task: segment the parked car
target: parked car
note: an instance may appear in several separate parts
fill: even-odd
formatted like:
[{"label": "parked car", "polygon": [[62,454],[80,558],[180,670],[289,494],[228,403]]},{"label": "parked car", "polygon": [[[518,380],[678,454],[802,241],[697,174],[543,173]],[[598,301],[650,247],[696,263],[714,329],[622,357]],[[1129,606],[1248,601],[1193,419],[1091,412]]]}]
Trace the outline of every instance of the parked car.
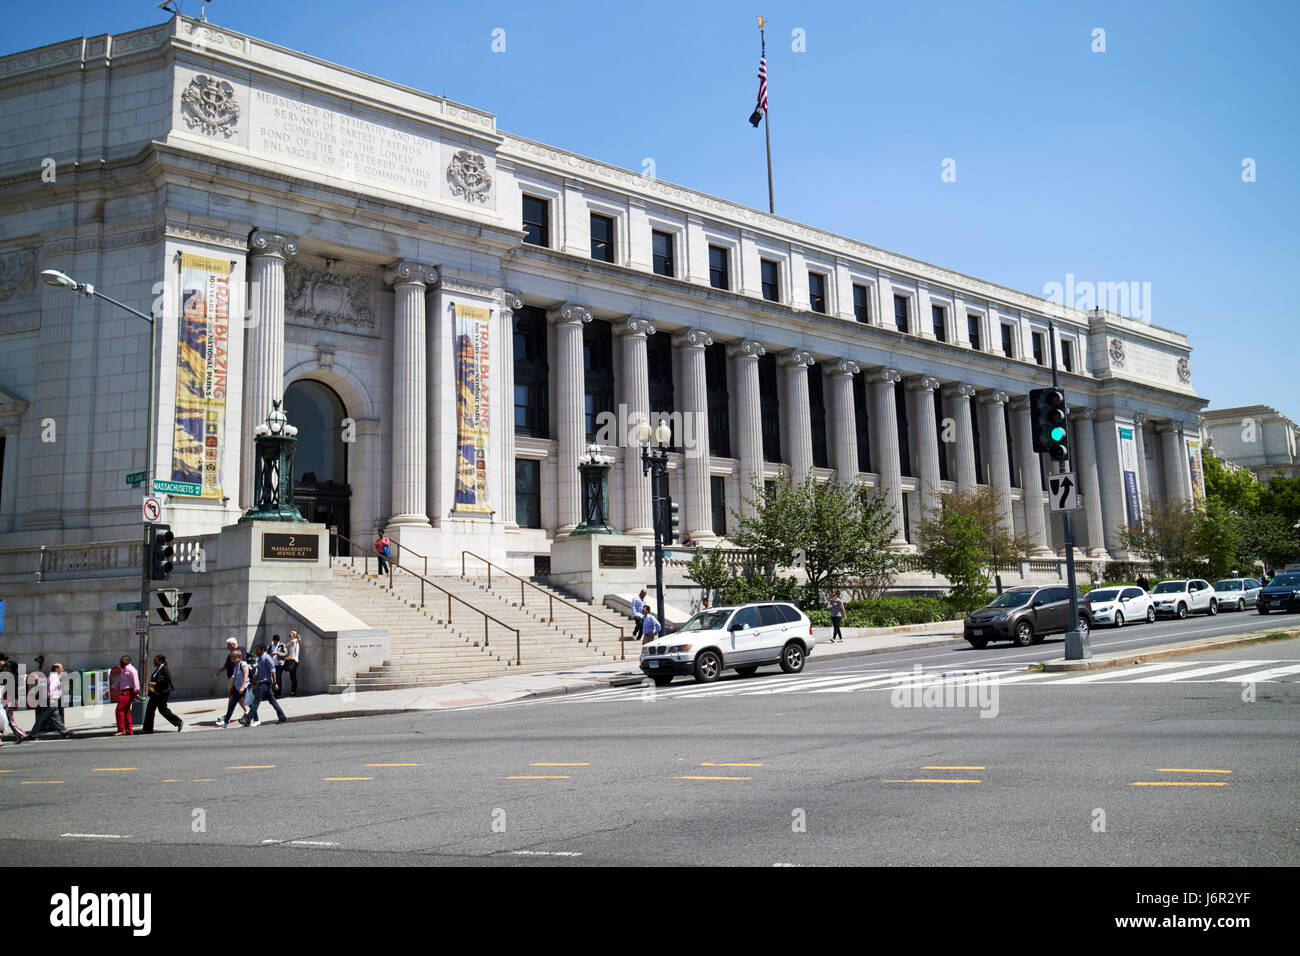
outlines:
[{"label": "parked car", "polygon": [[1257,580],[1252,578],[1232,578],[1215,582],[1213,587],[1221,609],[1233,608],[1239,611],[1243,611],[1248,607],[1255,607],[1262,584]]},{"label": "parked car", "polygon": [[1265,587],[1260,590],[1257,600],[1257,609],[1260,614],[1266,614],[1276,610],[1295,611],[1300,609],[1300,571],[1292,571],[1279,574]]},{"label": "parked car", "polygon": [[[1068,586],[1053,586],[1041,587],[1020,587],[1006,590],[984,607],[970,613],[964,620],[964,637],[974,648],[981,649],[992,641],[1009,640],[1023,648],[1040,642],[1049,634],[1067,632],[1071,627],[1069,592]],[[1093,623],[1093,615],[1079,593],[1079,630],[1086,635]]]},{"label": "parked car", "polygon": [[1208,582],[1202,579],[1177,579],[1159,582],[1151,592],[1157,615],[1162,616],[1173,616],[1183,620],[1191,613],[1205,613],[1212,616],[1219,612],[1219,603],[1214,590]]},{"label": "parked car", "polygon": [[1094,623],[1098,625],[1110,624],[1120,628],[1126,623],[1142,620],[1152,624],[1156,619],[1155,605],[1150,595],[1144,589],[1134,586],[1093,589],[1086,595],[1085,601],[1092,615]]},{"label": "parked car", "polygon": [[667,640],[662,635],[642,649],[639,668],[660,686],[668,685],[676,675],[692,675],[697,683],[715,682],[725,669],[733,669],[742,676],[751,676],[760,666],[778,664],[785,673],[797,673],[803,669],[807,657],[816,645],[809,618],[793,604],[777,602],[761,602],[702,611],[693,616]]}]

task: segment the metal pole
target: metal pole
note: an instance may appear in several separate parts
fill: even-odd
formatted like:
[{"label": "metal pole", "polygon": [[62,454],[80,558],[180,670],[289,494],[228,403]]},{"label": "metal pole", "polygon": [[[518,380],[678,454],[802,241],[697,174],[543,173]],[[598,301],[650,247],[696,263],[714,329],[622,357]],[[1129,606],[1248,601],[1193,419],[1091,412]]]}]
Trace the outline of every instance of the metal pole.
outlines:
[{"label": "metal pole", "polygon": [[[1065,635],[1065,660],[1078,660],[1091,658],[1092,654],[1088,636],[1080,632],[1078,625],[1079,619],[1078,597],[1073,549],[1072,529],[1069,512],[1062,512],[1066,556],[1067,574],[1070,608],[1070,628]],[[1049,340],[1053,388],[1059,389],[1054,322],[1049,319]],[[1066,473],[1069,469],[1067,461],[1060,461],[1057,473]]]},{"label": "metal pole", "polygon": [[[774,215],[774,200],[770,142],[770,110],[764,108],[764,122],[769,193],[769,211]],[[765,31],[760,29],[763,56],[765,61]]]},{"label": "metal pole", "polygon": [[660,627],[664,626],[663,560],[663,486],[666,475],[666,462],[655,457],[652,461],[654,479],[652,483],[656,489],[652,494],[654,505],[656,590],[657,610]]},{"label": "metal pole", "polygon": [[[145,442],[147,494],[153,494],[155,411],[156,374],[155,362],[156,356],[157,323],[154,318],[96,292],[94,294],[148,321],[150,326],[150,341],[148,358],[149,370],[149,389],[147,397],[147,429]],[[139,636],[139,654],[138,671],[142,674],[148,674],[149,627],[150,601],[149,592],[151,561],[148,544],[149,538],[149,523],[145,521],[142,542],[142,570],[140,606],[145,618],[145,633]],[[132,721],[143,723],[146,704],[142,698],[132,703]],[[147,692],[147,683],[142,678],[140,690]]]}]

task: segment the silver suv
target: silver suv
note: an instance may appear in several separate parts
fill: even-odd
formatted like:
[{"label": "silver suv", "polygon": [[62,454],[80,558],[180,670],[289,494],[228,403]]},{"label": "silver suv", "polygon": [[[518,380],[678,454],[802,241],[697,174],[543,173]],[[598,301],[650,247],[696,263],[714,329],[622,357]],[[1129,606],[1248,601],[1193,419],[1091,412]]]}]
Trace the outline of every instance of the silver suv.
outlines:
[{"label": "silver suv", "polygon": [[787,674],[801,671],[815,644],[810,619],[793,604],[776,602],[757,602],[734,607],[709,609],[696,614],[671,635],[662,635],[642,649],[639,668],[659,686],[667,686],[677,675],[692,675],[697,683],[715,682],[727,668],[743,676],[751,676],[760,666],[778,664]]}]

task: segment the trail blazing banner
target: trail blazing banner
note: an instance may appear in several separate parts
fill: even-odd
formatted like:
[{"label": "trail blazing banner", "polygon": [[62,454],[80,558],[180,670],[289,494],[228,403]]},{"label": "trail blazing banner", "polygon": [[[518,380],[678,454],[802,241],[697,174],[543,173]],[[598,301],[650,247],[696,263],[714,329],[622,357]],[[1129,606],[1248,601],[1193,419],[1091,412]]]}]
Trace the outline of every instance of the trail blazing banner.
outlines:
[{"label": "trail blazing banner", "polygon": [[172,481],[199,484],[202,497],[222,497],[221,476],[224,450],[226,403],[229,380],[229,332],[231,261],[183,252],[180,269],[180,316],[178,325],[176,393]]},{"label": "trail blazing banner", "polygon": [[493,510],[488,501],[487,464],[487,446],[489,438],[490,382],[490,309],[455,303],[453,315],[453,351],[456,373],[457,449],[454,512],[491,514]]},{"label": "trail blazing banner", "polygon": [[1138,463],[1134,426],[1117,425],[1120,467],[1123,480],[1128,525],[1139,525],[1141,520],[1141,504],[1138,477]]},{"label": "trail blazing banner", "polygon": [[1186,442],[1191,482],[1191,489],[1194,506],[1197,510],[1204,510],[1206,494],[1201,453],[1201,443],[1199,439],[1189,439]]}]

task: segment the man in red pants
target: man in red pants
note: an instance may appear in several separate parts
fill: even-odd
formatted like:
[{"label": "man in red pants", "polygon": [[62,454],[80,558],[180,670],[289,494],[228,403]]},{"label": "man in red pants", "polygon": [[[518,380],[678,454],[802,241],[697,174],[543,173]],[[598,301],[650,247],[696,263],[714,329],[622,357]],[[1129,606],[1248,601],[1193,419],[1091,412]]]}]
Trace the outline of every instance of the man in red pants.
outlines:
[{"label": "man in red pants", "polygon": [[113,736],[133,735],[131,703],[140,690],[140,681],[136,669],[132,666],[130,657],[125,655],[120,660],[121,671],[111,686],[111,696],[116,702],[116,717],[118,730]]}]

